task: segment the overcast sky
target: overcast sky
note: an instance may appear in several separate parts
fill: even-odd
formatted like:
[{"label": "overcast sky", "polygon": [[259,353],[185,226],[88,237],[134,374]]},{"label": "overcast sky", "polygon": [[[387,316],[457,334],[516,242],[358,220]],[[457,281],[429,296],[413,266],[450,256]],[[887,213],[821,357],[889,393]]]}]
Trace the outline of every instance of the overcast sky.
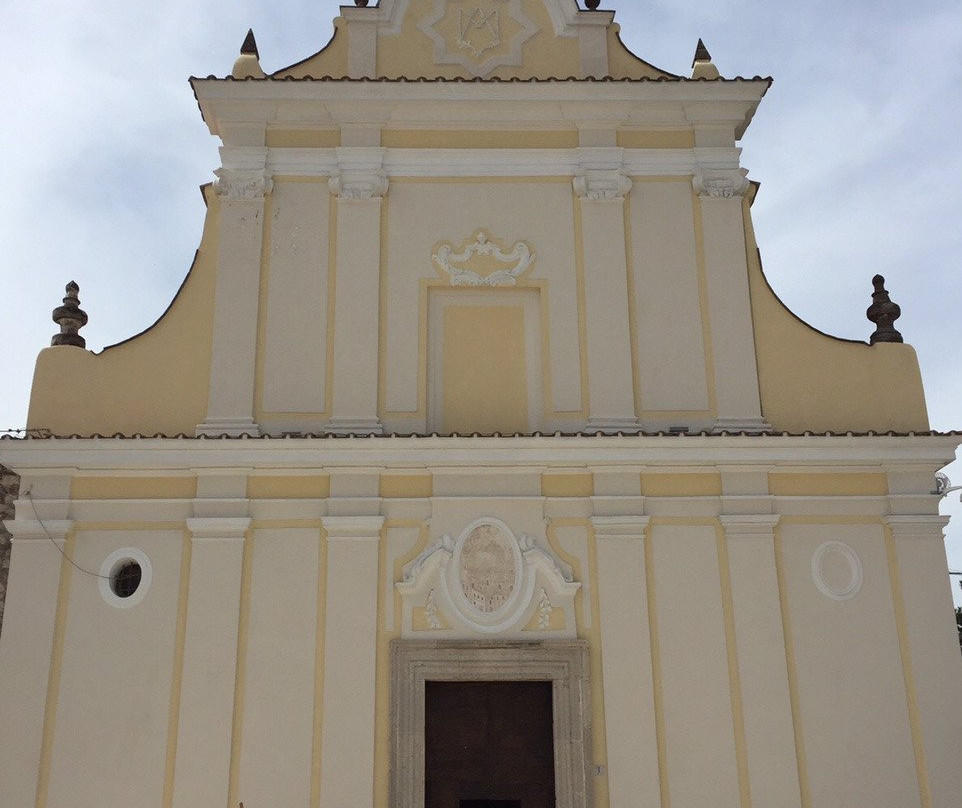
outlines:
[{"label": "overcast sky", "polygon": [[[919,353],[933,428],[962,428],[962,291],[959,268],[962,245],[962,2],[951,0],[774,3],[769,0],[611,0],[626,42],[638,55],[671,72],[687,73],[697,38],[702,36],[724,76],[774,75],[775,80],[743,142],[743,163],[763,186],[753,212],[768,279],[790,308],[823,332],[866,340],[873,329],[863,314],[870,301],[872,275],[880,271],[903,314],[897,326]],[[0,319],[5,347],[0,429],[24,427],[34,358],[56,329],[49,316],[69,279],[77,280],[90,323],[83,333],[94,351],[146,328],[163,312],[188,269],[200,235],[204,211],[198,188],[218,165],[217,144],[203,124],[187,80],[188,75],[228,74],[248,27],[254,27],[265,71],[276,70],[320,49],[330,37],[338,4],[327,0],[121,2],[71,3],[55,0],[16,3],[0,1],[0,50],[7,65],[3,85],[4,113],[0,123],[5,201],[0,218]],[[948,542],[951,567],[962,570],[962,509],[955,494],[943,509],[956,514]],[[962,484],[962,463],[948,470]]]}]

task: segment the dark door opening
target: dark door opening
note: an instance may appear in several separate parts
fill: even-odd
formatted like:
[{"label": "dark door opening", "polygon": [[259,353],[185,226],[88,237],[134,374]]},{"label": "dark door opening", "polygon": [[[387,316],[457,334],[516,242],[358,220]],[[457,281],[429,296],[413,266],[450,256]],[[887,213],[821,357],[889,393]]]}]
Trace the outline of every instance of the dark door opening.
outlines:
[{"label": "dark door opening", "polygon": [[425,682],[425,808],[555,808],[555,784],[551,682],[492,681],[488,682]]}]

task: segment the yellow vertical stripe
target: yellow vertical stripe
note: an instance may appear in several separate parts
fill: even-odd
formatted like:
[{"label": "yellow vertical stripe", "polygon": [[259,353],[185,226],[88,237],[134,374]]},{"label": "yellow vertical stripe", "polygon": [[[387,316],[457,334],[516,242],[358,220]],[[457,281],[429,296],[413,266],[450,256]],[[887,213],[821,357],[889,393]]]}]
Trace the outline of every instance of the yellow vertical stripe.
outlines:
[{"label": "yellow vertical stripe", "polygon": [[52,651],[49,672],[42,734],[41,753],[36,796],[36,808],[46,808],[52,764],[53,745],[58,705],[67,622],[72,566],[66,559],[75,557],[75,534],[70,534],[64,541],[61,563]]},{"label": "yellow vertical stripe", "polygon": [[728,543],[723,528],[719,525],[716,529],[717,550],[729,673],[736,760],[741,804],[742,808],[751,808],[751,793],[740,674],[736,641],[736,634]]},{"label": "yellow vertical stripe", "polygon": [[706,376],[708,383],[709,409],[717,416],[717,398],[710,311],[704,239],[704,229],[701,206],[699,199],[693,192],[692,197],[694,229],[698,282],[705,357]]},{"label": "yellow vertical stripe", "polygon": [[[603,662],[600,625],[603,618],[600,605],[597,540],[593,527],[586,520],[585,527],[588,533],[588,560],[592,583],[592,608],[595,616],[593,632],[589,640],[589,650],[591,710],[593,720],[592,733],[592,756],[595,766],[607,766],[607,731],[605,719]],[[610,798],[607,777],[602,778],[598,777],[594,781],[593,795],[594,799],[594,808],[610,808]]]},{"label": "yellow vertical stripe", "polygon": [[246,685],[247,652],[249,631],[252,572],[253,538],[252,531],[248,531],[244,544],[242,565],[240,603],[238,622],[237,652],[235,674],[235,682],[228,792],[228,808],[232,808],[238,804],[238,787],[243,729],[244,702]]},{"label": "yellow vertical stripe", "polygon": [[191,561],[192,555],[192,539],[185,530],[182,540],[182,551],[177,618],[168,720],[164,788],[162,802],[163,808],[171,808],[173,801],[177,745],[184,664]]},{"label": "yellow vertical stripe", "polygon": [[319,542],[318,577],[316,599],[315,670],[313,716],[310,794],[310,807],[316,808],[320,805],[322,756],[323,695],[325,664],[326,592],[327,586],[327,541],[319,529],[318,538]]},{"label": "yellow vertical stripe", "polygon": [[796,655],[789,606],[781,534],[781,524],[775,530],[775,561],[786,655],[789,691],[793,725],[800,794],[802,808],[812,808],[810,785],[808,777],[808,766],[799,696]]},{"label": "yellow vertical stripe", "polygon": [[586,414],[590,413],[590,405],[588,379],[587,324],[585,274],[585,256],[583,230],[583,223],[580,200],[575,193],[572,186],[572,193],[574,220],[576,285],[578,314],[579,352],[579,358],[581,374],[582,400],[582,408]]},{"label": "yellow vertical stripe", "polygon": [[932,798],[928,775],[917,690],[908,635],[907,620],[895,541],[890,528],[885,527],[885,542],[891,590],[893,602],[910,725],[915,757],[918,784],[922,808],[932,808]]},{"label": "yellow vertical stripe", "polygon": [[662,675],[654,564],[653,527],[649,524],[645,531],[644,548],[646,584],[654,693],[654,705],[661,808],[670,808],[670,794],[668,774],[667,745],[664,710],[663,679]]}]

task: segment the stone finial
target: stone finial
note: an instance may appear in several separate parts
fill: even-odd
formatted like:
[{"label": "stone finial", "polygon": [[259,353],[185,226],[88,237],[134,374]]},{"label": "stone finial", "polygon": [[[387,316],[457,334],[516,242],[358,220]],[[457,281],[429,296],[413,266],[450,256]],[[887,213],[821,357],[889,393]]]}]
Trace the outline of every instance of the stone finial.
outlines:
[{"label": "stone finial", "polygon": [[79,285],[72,281],[65,286],[66,295],[63,299],[63,305],[56,308],[52,314],[52,320],[60,326],[61,332],[54,335],[51,341],[51,346],[59,346],[64,345],[85,348],[85,339],[77,333],[88,321],[88,315],[80,307],[79,294]]},{"label": "stone finial", "polygon": [[369,0],[354,0],[356,6],[359,7],[364,8],[368,6],[369,4]]},{"label": "stone finial", "polygon": [[236,79],[255,78],[264,78],[265,74],[259,63],[259,53],[253,32],[250,28],[240,49],[240,54],[235,62],[231,72],[232,77]]},{"label": "stone finial", "polygon": [[240,53],[244,55],[253,55],[254,57],[259,59],[259,53],[253,31],[250,28],[241,47]]},{"label": "stone finial", "polygon": [[873,279],[874,292],[872,296],[873,302],[866,312],[867,318],[877,326],[876,331],[871,335],[870,344],[874,345],[879,342],[903,343],[903,337],[894,327],[894,323],[901,315],[901,310],[899,306],[891,301],[888,291],[884,288],[885,280],[883,276],[877,274]]},{"label": "stone finial", "polygon": [[600,5],[600,0],[585,0],[585,5],[588,10],[597,10]]},{"label": "stone finial", "polygon": [[720,74],[717,68],[712,62],[712,58],[702,39],[699,38],[692,64],[692,79],[716,79],[720,78]]}]

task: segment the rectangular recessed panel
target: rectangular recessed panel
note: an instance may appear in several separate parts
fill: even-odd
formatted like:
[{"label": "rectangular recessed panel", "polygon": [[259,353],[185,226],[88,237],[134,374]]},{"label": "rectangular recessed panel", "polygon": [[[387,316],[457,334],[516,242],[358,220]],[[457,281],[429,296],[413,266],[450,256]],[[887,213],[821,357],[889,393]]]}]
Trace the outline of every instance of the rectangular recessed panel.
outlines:
[{"label": "rectangular recessed panel", "polygon": [[327,366],[329,217],[330,195],[326,183],[303,183],[277,182],[274,187],[271,210],[269,264],[262,406],[265,411],[291,413],[322,413],[325,409],[325,381]]},{"label": "rectangular recessed panel", "polygon": [[528,391],[526,361],[524,311],[520,305],[480,306],[452,306],[445,307],[443,318],[443,430],[447,433],[505,433],[526,432],[528,428]]}]

